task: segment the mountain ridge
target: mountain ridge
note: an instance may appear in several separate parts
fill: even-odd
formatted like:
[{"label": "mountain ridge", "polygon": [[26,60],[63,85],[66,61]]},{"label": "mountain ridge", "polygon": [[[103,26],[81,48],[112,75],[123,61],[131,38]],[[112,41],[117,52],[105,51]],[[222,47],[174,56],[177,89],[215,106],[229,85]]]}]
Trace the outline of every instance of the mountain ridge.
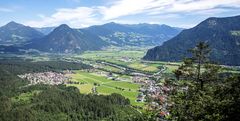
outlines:
[{"label": "mountain ridge", "polygon": [[239,22],[240,20],[240,16],[234,16],[232,17],[228,17],[220,18],[212,17],[207,19],[200,23],[196,26],[192,28],[184,30],[176,36],[168,41],[164,42],[162,46],[158,46],[154,48],[148,50],[147,54],[142,59],[149,60],[172,61],[180,61],[186,56],[190,56],[187,50],[194,47],[198,42],[203,41],[207,42],[210,46],[211,49],[212,47],[212,51],[210,55],[211,60],[215,61],[221,64],[232,65],[240,65],[240,62],[236,61],[240,59],[240,45],[236,43],[240,43],[240,37],[239,35],[235,36],[233,35],[234,31],[236,33],[240,32],[240,26]]},{"label": "mountain ridge", "polygon": [[0,28],[0,44],[5,45],[3,44],[8,45],[21,44],[25,44],[24,43],[31,40],[35,38],[40,38],[44,36],[41,32],[39,32],[31,27],[20,24],[13,21],[12,21],[1,27]]},{"label": "mountain ridge", "polygon": [[[30,49],[34,49],[46,52],[59,53],[69,53],[80,52],[88,50],[100,50],[100,49],[110,45],[117,46],[149,46],[158,45],[169,38],[174,36],[181,31],[181,29],[177,29],[173,27],[167,25],[147,24],[148,23],[138,24],[120,24],[112,22],[101,25],[97,25],[86,28],[78,29],[73,29],[68,26],[69,25],[63,24],[57,27],[39,28],[32,28],[14,22],[10,22],[10,23],[4,26],[12,26],[9,28],[24,27],[33,30],[38,33],[42,33],[40,37],[33,37],[29,39],[21,41],[23,47],[16,45],[12,44],[18,48],[26,50]],[[14,47],[9,47],[1,46],[2,50],[13,50]],[[76,46],[72,45],[76,43]],[[12,29],[8,29],[9,31]]]},{"label": "mountain ridge", "polygon": [[163,42],[175,36],[181,31],[184,29],[182,29],[176,28],[165,25],[151,24],[141,23],[143,24],[120,24],[112,22],[111,23],[107,23],[102,25],[93,26],[86,28],[89,31],[99,36],[107,42],[116,46],[123,46],[127,45],[136,46],[146,46],[146,45],[150,46],[159,45]]},{"label": "mountain ridge", "polygon": [[107,45],[106,44],[106,43],[101,40],[97,37],[93,35],[89,36],[91,35],[85,31],[83,31],[75,29],[70,28],[68,25],[64,24],[62,24],[56,28],[49,34],[44,37],[37,40],[35,40],[31,43],[25,46],[26,49],[35,49],[46,52],[61,53],[67,53],[82,52],[88,50],[98,50]]}]

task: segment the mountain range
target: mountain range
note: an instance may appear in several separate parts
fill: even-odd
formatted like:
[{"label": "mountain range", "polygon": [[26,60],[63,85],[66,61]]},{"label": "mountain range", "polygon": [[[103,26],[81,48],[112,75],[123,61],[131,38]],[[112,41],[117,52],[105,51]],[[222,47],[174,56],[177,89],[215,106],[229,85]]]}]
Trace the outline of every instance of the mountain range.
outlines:
[{"label": "mountain range", "polygon": [[149,50],[148,50],[147,54],[143,57],[143,59],[148,60],[152,60],[157,61],[155,60],[164,61],[180,61],[184,58],[182,57],[190,56],[188,50],[194,47],[198,42],[203,41],[207,42],[210,46],[211,50],[210,57],[211,60],[221,64],[232,65],[240,65],[240,22],[240,16],[233,16],[235,17],[215,18],[216,17],[209,18],[192,28],[184,30],[179,34],[173,38],[165,42],[160,46],[155,47]]},{"label": "mountain range", "polygon": [[0,45],[16,45],[25,43],[35,38],[40,38],[44,36],[44,34],[36,30],[35,29],[28,26],[25,26],[12,21],[13,22],[10,22],[4,26],[0,27]]},{"label": "mountain range", "polygon": [[211,50],[210,59],[220,64],[233,65],[240,65],[240,23],[239,25],[240,16],[235,16],[233,17],[218,18],[212,17],[207,19],[192,28],[183,30],[182,28],[171,27],[166,25],[148,24],[145,23],[141,24],[118,24],[113,22],[102,25],[91,26],[87,28],[79,29],[70,28],[68,25],[64,24],[57,27],[38,28],[34,28],[13,22],[8,23],[4,26],[0,27],[0,49],[1,53],[12,52],[18,52],[24,50],[34,50],[53,53],[80,53],[89,50],[99,50],[108,46],[136,46],[140,47],[145,46],[157,46],[149,50],[142,59],[154,61],[158,60],[163,61],[180,61],[184,58],[192,55],[187,51],[194,47],[198,42],[203,41],[207,42],[210,46]]},{"label": "mountain range", "polygon": [[118,24],[113,22],[98,26],[92,26],[85,29],[97,35],[102,39],[112,45],[119,46],[127,46],[125,45],[132,46],[153,46],[160,45],[165,41],[175,36],[183,30],[182,28],[171,27],[167,25],[149,24],[144,23],[140,24]]},{"label": "mountain range", "polygon": [[109,45],[97,36],[93,34],[92,34],[85,30],[75,29],[70,28],[68,25],[64,24],[63,24],[53,30],[51,33],[47,35],[42,38],[34,40],[30,43],[25,45],[24,48],[27,49],[35,49],[46,52],[59,53],[69,53],[82,52],[88,50],[99,50],[105,46]]},{"label": "mountain range", "polygon": [[[132,25],[122,24],[118,24],[113,22],[102,25],[88,27],[88,28],[79,29],[71,28],[64,24],[57,27],[33,28],[19,24],[15,22],[11,22],[6,25],[0,28],[1,33],[0,36],[1,39],[0,44],[0,49],[3,53],[7,50],[14,50],[14,52],[19,49],[23,50],[34,49],[41,51],[47,52],[58,53],[69,53],[82,52],[88,50],[99,50],[103,48],[111,45],[116,46],[154,46],[159,45],[163,42],[173,37],[179,33],[183,29],[179,28],[171,27],[166,25],[148,24],[136,24]],[[12,46],[5,46],[10,45]]]}]

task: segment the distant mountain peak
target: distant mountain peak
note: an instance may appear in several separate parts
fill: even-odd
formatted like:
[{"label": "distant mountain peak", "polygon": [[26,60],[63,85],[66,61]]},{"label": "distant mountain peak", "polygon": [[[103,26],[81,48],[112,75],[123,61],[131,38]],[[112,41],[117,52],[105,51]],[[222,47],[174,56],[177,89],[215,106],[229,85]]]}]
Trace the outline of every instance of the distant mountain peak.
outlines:
[{"label": "distant mountain peak", "polygon": [[57,28],[70,28],[71,29],[67,24],[62,24]]},{"label": "distant mountain peak", "polygon": [[39,32],[33,28],[17,23],[13,21],[12,21],[1,27],[0,28],[0,44],[12,45],[23,44],[35,38],[39,38],[43,36],[44,35],[40,32]]},{"label": "distant mountain peak", "polygon": [[115,22],[108,22],[110,23],[105,23],[108,24],[119,24]]},{"label": "distant mountain peak", "polygon": [[109,22],[111,23],[106,23],[102,26],[120,26],[123,25],[115,22]]},{"label": "distant mountain peak", "polygon": [[102,47],[107,46],[107,43],[106,43],[101,39],[97,36],[92,34],[87,31],[82,30],[80,33],[80,30],[70,28],[68,25],[64,24],[62,24],[56,28],[50,33],[42,38],[39,39],[25,46],[26,48],[30,48],[37,49],[41,51],[47,52],[58,53],[67,53],[82,52],[88,50],[100,50]]},{"label": "distant mountain peak", "polygon": [[74,30],[71,28],[66,24],[61,24],[61,25],[57,27],[52,31],[55,32],[68,32]]},{"label": "distant mountain peak", "polygon": [[161,24],[160,26],[165,27],[170,27],[170,26],[165,24]]},{"label": "distant mountain peak", "polygon": [[15,27],[13,28],[18,27],[24,26],[24,25],[14,22],[16,21],[12,21],[8,23],[4,26],[7,27]]},{"label": "distant mountain peak", "polygon": [[72,28],[71,28],[66,24],[62,24],[55,29],[56,30],[72,30]]},{"label": "distant mountain peak", "polygon": [[10,25],[15,24],[20,24],[14,21],[10,21],[8,24]]}]

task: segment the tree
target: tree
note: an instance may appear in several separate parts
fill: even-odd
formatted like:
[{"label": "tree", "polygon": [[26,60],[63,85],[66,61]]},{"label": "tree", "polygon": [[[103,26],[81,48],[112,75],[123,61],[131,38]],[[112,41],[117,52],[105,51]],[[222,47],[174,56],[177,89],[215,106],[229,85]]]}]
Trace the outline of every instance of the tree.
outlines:
[{"label": "tree", "polygon": [[[222,67],[216,64],[209,63],[207,55],[209,54],[210,50],[207,45],[203,43],[199,43],[192,51],[194,57],[186,59],[182,65],[178,69],[175,74],[176,76],[180,75],[185,78],[192,75],[187,75],[188,73],[193,72],[192,78],[185,79],[178,83],[178,88],[177,92],[171,95],[171,99],[174,103],[170,110],[172,120],[185,121],[195,121],[199,120],[204,121],[235,121],[240,120],[240,115],[239,117],[240,109],[239,105],[240,101],[240,75],[234,74],[229,75],[229,72],[221,72]],[[199,90],[199,82],[201,88]],[[186,85],[182,82],[187,82]],[[181,73],[177,72],[180,71]]]},{"label": "tree", "polygon": [[4,96],[1,96],[0,99],[0,115],[11,110],[12,106],[11,101],[8,97]]},{"label": "tree", "polygon": [[181,76],[183,75],[182,71],[179,69],[175,70],[172,72],[174,73],[177,80],[179,81]]},{"label": "tree", "polygon": [[223,121],[239,121],[240,119],[240,99],[240,75],[238,74],[239,75],[235,75],[228,78],[222,83],[224,84],[218,85],[218,86],[215,93],[215,99],[216,99],[220,100],[218,102],[220,103],[218,108],[221,110],[219,111],[223,117]]},{"label": "tree", "polygon": [[174,72],[176,78],[178,79],[176,80],[180,80],[181,77],[185,79],[186,80],[192,80],[192,79],[194,76],[195,68],[194,70],[193,60],[190,58],[185,58],[183,62],[184,62],[178,69],[173,71],[173,74]]},{"label": "tree", "polygon": [[205,42],[199,42],[196,46],[196,47],[191,50],[192,54],[192,58],[191,58],[197,65],[196,73],[197,73],[196,81],[201,83],[200,84],[201,89],[203,89],[204,80],[202,79],[201,74],[201,69],[203,65],[204,64],[205,64],[209,61],[208,58],[210,51],[209,45]]},{"label": "tree", "polygon": [[208,63],[209,64],[205,64],[204,67],[204,71],[202,73],[202,79],[206,82],[214,82],[218,80],[219,80],[219,73],[221,72],[222,68],[222,67],[216,64],[212,64]]},{"label": "tree", "polygon": [[[190,51],[192,55],[192,57],[184,59],[184,63],[176,70],[174,72],[175,75],[178,80],[179,80],[181,76],[188,80],[194,80],[198,83],[200,83],[200,88],[202,91],[204,84],[204,79],[202,77],[202,73],[205,72],[201,69],[206,67],[211,70],[211,67],[215,67],[213,66],[204,66],[210,63],[208,63],[209,61],[208,56],[210,52],[210,49],[208,44],[204,42],[200,42],[192,49]],[[204,73],[207,74],[207,73],[208,72]]]}]

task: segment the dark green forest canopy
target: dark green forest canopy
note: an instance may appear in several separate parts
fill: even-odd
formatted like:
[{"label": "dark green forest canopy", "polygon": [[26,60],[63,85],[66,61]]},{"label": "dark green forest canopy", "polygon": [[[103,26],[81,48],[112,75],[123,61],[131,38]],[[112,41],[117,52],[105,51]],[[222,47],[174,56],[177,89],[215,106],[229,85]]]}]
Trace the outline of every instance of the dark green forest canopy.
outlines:
[{"label": "dark green forest canopy", "polygon": [[[57,121],[62,120],[136,120],[143,120],[141,114],[130,106],[130,101],[124,97],[118,94],[113,94],[108,96],[96,95],[87,95],[81,94],[77,88],[73,87],[67,87],[63,85],[55,86],[44,85],[40,85],[24,86],[29,83],[25,80],[20,79],[17,75],[20,74],[36,72],[53,71],[59,72],[67,69],[71,70],[80,69],[87,69],[91,67],[81,63],[77,63],[60,61],[48,61],[36,62],[20,60],[1,60],[0,64],[0,119],[2,121],[16,121],[14,120],[23,121],[29,120],[33,121],[38,120],[38,121],[55,120]],[[29,96],[22,96],[27,95]]]},{"label": "dark green forest canopy", "polygon": [[16,60],[6,59],[4,60],[0,60],[0,69],[3,70],[10,72],[14,74],[20,74],[36,72],[54,71],[57,72],[57,71],[68,70],[72,70],[87,69],[91,68],[91,66],[81,63],[72,62],[58,61],[43,61],[33,62],[30,60]]},{"label": "dark green forest canopy", "polygon": [[26,92],[31,92],[36,89],[41,91],[41,93],[32,96],[29,102],[12,102],[9,98],[2,96],[1,99],[3,100],[0,105],[3,107],[0,119],[5,120],[32,120],[30,121],[39,120],[45,121],[48,120],[107,120],[114,120],[137,119],[141,119],[141,114],[130,107],[130,101],[122,96],[118,94],[113,94],[108,96],[96,95],[86,95],[80,94],[78,89],[73,87],[66,87],[62,85],[58,86],[53,86],[40,85],[36,86],[27,88],[21,91]]}]

